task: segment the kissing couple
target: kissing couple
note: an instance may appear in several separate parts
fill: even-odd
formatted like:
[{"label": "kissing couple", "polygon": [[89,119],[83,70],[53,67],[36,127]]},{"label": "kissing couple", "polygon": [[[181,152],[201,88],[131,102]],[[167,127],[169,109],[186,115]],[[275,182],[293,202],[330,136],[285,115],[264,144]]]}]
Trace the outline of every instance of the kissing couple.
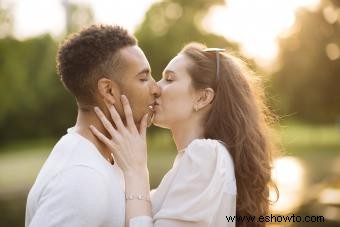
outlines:
[{"label": "kissing couple", "polygon": [[[27,199],[25,226],[30,227],[88,227],[211,227],[234,226],[261,226],[265,223],[230,222],[225,216],[258,216],[267,214],[269,207],[269,188],[271,184],[271,159],[272,143],[270,137],[267,109],[263,101],[263,90],[259,80],[241,60],[223,49],[207,47],[199,43],[189,43],[173,57],[163,71],[161,79],[157,83],[153,78],[148,60],[134,37],[120,26],[93,25],[70,36],[60,45],[57,56],[57,68],[62,84],[75,98],[78,110],[76,122],[56,144],[40,171]],[[156,189],[150,190],[147,154],[146,129],[151,124],[170,130],[177,149],[177,155],[172,166]]]}]

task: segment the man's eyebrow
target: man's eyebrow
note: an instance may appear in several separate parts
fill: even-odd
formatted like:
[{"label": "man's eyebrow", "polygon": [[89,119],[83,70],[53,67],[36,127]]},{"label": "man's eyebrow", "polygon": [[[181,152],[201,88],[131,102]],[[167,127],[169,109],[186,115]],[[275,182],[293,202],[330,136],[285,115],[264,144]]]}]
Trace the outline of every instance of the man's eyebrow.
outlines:
[{"label": "man's eyebrow", "polygon": [[147,75],[151,73],[151,70],[148,68],[146,68],[144,69],[135,75],[137,76],[143,74],[147,74]]}]

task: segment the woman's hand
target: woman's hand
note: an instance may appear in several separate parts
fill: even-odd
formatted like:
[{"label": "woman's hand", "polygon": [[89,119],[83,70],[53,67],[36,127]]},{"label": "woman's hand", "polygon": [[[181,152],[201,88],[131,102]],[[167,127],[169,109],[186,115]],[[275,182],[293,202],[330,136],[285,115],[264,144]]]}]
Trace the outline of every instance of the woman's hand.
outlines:
[{"label": "woman's hand", "polygon": [[121,97],[127,125],[123,123],[120,116],[113,105],[106,102],[105,103],[109,111],[116,128],[114,128],[110,121],[105,116],[101,110],[97,107],[95,107],[95,112],[112,139],[108,138],[94,127],[91,124],[90,128],[93,134],[108,147],[113,154],[118,165],[125,174],[133,173],[132,174],[147,170],[147,148],[146,139],[147,117],[147,113],[143,118],[140,125],[140,129],[138,130],[134,121],[132,111],[126,96],[122,95]]},{"label": "woman's hand", "polygon": [[[101,141],[109,147],[115,158],[115,160],[124,173],[125,187],[125,192],[127,196],[142,196],[145,198],[149,198],[150,192],[149,175],[147,167],[147,150],[146,139],[147,113],[143,118],[141,122],[139,132],[133,119],[132,111],[126,96],[122,96],[121,98],[126,119],[126,127],[123,123],[120,116],[113,105],[106,102],[105,103],[109,110],[112,120],[116,126],[116,130],[100,109],[96,107],[95,111],[100,120],[105,128],[113,139],[108,138],[91,125],[90,128],[93,134]],[[151,203],[146,200],[135,199],[133,200],[127,200],[125,213],[126,217],[126,223],[129,223],[130,219],[139,216],[151,216]]]}]

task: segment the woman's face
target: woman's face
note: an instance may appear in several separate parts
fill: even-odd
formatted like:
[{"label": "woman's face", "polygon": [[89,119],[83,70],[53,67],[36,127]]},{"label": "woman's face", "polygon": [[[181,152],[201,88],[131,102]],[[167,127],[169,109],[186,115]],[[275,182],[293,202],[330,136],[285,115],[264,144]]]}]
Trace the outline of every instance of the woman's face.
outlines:
[{"label": "woman's face", "polygon": [[187,71],[187,69],[192,63],[190,59],[186,56],[182,54],[179,54],[171,60],[163,72],[162,79],[158,83],[161,90],[161,94],[159,98],[156,99],[155,114],[153,122],[157,126],[165,128],[172,128],[179,124],[182,124],[188,121],[192,115],[194,109],[195,91],[193,87],[192,88],[191,78]]}]

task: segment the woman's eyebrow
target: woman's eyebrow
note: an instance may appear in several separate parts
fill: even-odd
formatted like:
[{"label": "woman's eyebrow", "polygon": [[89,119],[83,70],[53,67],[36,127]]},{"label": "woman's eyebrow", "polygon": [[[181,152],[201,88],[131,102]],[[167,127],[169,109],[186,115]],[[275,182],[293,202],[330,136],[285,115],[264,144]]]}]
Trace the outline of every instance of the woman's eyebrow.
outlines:
[{"label": "woman's eyebrow", "polygon": [[166,70],[162,73],[162,77],[164,77],[168,75],[169,76],[174,75],[175,77],[176,73],[174,71],[170,70]]},{"label": "woman's eyebrow", "polygon": [[174,71],[170,70],[165,70],[164,74],[172,74],[176,75],[176,73]]}]

